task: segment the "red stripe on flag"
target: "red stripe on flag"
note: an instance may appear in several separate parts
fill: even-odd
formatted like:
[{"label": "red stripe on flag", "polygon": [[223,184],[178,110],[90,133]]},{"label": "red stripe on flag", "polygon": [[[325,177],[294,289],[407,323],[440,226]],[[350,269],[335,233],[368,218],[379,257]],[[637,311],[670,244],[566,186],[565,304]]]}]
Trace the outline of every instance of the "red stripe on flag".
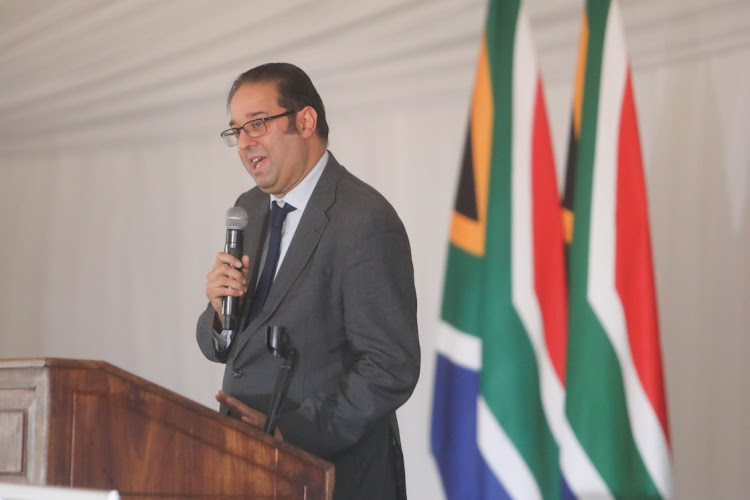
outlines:
[{"label": "red stripe on flag", "polygon": [[630,346],[636,371],[659,420],[669,444],[669,436],[659,336],[649,228],[647,202],[640,144],[632,90],[630,69],[629,67],[622,105],[618,149],[617,199],[616,218],[616,285],[623,305]]},{"label": "red stripe on flag", "polygon": [[535,289],[539,301],[544,328],[545,341],[551,361],[563,387],[564,387],[567,326],[567,301],[563,244],[562,212],[560,203],[548,124],[542,88],[541,78],[538,77],[535,103],[532,144],[532,177],[534,268]]}]

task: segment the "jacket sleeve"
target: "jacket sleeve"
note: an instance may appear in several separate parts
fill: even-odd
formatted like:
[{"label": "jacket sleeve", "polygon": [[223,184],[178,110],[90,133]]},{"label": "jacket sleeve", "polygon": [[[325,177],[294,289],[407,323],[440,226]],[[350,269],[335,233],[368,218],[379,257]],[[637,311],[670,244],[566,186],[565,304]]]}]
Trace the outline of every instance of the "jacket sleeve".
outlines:
[{"label": "jacket sleeve", "polygon": [[[199,346],[205,357],[212,361],[226,363],[228,355],[229,349],[222,353],[216,350],[213,338],[213,332],[218,331],[220,327],[216,313],[209,301],[206,308],[199,317],[196,328],[196,338]],[[235,200],[234,206],[242,206],[247,210],[246,206],[242,203],[243,198],[247,199],[248,193],[244,193]]]},{"label": "jacket sleeve", "polygon": [[216,352],[215,345],[213,339],[213,334],[215,327],[216,313],[209,302],[207,307],[201,314],[198,319],[196,330],[196,338],[199,346],[205,357],[212,361],[224,363],[226,362],[228,350],[224,353]]}]

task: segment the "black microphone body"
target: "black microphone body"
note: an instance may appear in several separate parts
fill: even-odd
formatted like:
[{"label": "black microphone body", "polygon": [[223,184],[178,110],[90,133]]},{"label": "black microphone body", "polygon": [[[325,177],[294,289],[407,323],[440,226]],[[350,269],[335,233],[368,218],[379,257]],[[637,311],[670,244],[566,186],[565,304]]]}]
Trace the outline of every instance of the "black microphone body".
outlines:
[{"label": "black microphone body", "polygon": [[[248,219],[246,211],[240,207],[232,207],[227,211],[226,220],[226,225],[227,229],[226,234],[224,251],[241,261],[243,252],[244,230]],[[235,331],[238,323],[239,306],[240,297],[230,296],[224,296],[222,304],[223,330]]]},{"label": "black microphone body", "polygon": [[272,397],[263,427],[263,431],[270,435],[274,435],[275,430],[281,408],[285,400],[296,365],[298,354],[289,337],[285,328],[281,326],[276,326],[268,325],[266,333],[266,345],[268,350],[275,357],[279,357],[283,359],[277,378]]}]

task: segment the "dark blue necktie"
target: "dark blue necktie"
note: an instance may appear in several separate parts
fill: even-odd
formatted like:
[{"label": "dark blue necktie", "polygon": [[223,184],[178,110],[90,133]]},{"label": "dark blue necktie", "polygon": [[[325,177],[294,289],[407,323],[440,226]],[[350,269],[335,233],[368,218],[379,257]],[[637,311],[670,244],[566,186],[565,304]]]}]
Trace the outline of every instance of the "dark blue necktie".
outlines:
[{"label": "dark blue necktie", "polygon": [[263,307],[271,287],[274,277],[280,254],[281,230],[287,214],[297,209],[286,202],[281,208],[275,200],[272,204],[270,227],[270,234],[265,263],[252,300],[250,311],[244,326],[250,323],[257,315]]}]

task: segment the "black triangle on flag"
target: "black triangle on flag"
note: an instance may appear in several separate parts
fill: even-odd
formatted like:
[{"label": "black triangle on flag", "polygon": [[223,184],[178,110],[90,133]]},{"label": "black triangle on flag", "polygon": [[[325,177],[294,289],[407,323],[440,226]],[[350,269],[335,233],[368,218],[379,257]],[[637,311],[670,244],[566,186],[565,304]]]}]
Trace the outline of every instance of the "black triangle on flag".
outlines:
[{"label": "black triangle on flag", "polygon": [[471,135],[471,128],[470,125],[467,129],[463,160],[461,166],[457,195],[455,205],[455,211],[460,214],[474,221],[479,221],[474,170]]}]

